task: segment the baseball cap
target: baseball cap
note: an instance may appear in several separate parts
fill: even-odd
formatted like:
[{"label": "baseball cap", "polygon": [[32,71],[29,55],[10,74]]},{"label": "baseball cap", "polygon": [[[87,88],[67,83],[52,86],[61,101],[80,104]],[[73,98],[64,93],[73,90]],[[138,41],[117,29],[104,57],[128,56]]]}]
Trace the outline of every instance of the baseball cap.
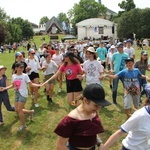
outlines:
[{"label": "baseball cap", "polygon": [[116,46],[116,48],[123,47],[123,43],[122,42],[118,42]]},{"label": "baseball cap", "polygon": [[22,56],[22,53],[20,52],[16,52],[15,55],[15,57]]},{"label": "baseball cap", "polygon": [[130,61],[134,62],[134,59],[132,58],[129,58],[125,59],[125,62],[129,62]]},{"label": "baseball cap", "polygon": [[127,39],[126,42],[127,43],[131,43],[131,39]]},{"label": "baseball cap", "polygon": [[88,47],[86,51],[88,51],[92,53],[96,53],[95,49],[93,48],[95,47]]},{"label": "baseball cap", "polygon": [[34,53],[35,55],[35,50],[33,49],[29,49],[29,53],[33,53],[32,54]]},{"label": "baseball cap", "polygon": [[112,49],[115,49],[115,46],[113,45],[112,44],[110,48]]},{"label": "baseball cap", "polygon": [[107,106],[112,104],[108,101],[106,100],[105,99],[105,92],[103,88],[100,84],[90,84],[86,86],[83,92],[83,96],[89,100],[90,100],[101,106]]},{"label": "baseball cap", "polygon": [[141,53],[141,55],[147,55],[148,54],[147,51],[143,50]]},{"label": "baseball cap", "polygon": [[0,66],[0,70],[3,69],[7,69],[5,66],[1,65]]},{"label": "baseball cap", "polygon": [[22,63],[17,63],[16,62],[15,67],[24,67],[24,64]]},{"label": "baseball cap", "polygon": [[67,57],[75,57],[73,53],[71,52],[67,52],[62,56]]}]

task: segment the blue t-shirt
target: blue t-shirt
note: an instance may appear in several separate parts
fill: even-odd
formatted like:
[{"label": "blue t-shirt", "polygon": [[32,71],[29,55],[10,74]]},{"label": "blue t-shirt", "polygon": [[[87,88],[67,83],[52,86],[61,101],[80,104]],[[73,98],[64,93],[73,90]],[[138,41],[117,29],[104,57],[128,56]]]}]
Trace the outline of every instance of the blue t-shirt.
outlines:
[{"label": "blue t-shirt", "polygon": [[135,68],[132,70],[125,69],[121,71],[118,73],[117,74],[118,77],[123,81],[124,87],[126,92],[133,95],[136,95],[140,93],[140,87],[139,80],[142,75],[140,71],[138,70],[140,69]]},{"label": "blue t-shirt", "polygon": [[101,61],[106,60],[107,53],[107,49],[104,47],[100,47],[96,49],[96,51],[98,55],[98,57],[99,57]]},{"label": "blue t-shirt", "polygon": [[115,74],[122,70],[126,68],[125,62],[126,61],[124,60],[128,58],[128,54],[127,53],[123,53],[115,52],[112,56],[113,66],[114,64],[114,70]]}]

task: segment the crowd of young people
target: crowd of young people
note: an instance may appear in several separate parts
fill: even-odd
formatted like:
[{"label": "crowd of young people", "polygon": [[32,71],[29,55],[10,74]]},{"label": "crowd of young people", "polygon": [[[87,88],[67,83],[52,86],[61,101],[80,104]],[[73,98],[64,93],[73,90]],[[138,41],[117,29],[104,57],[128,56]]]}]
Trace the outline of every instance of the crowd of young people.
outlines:
[{"label": "crowd of young people", "polygon": [[[39,107],[38,100],[38,88],[45,85],[46,92],[45,96],[48,102],[52,103],[53,92],[57,80],[58,84],[58,92],[62,92],[62,81],[65,77],[66,85],[67,98],[70,105],[75,105],[78,107],[68,114],[59,124],[55,130],[55,133],[59,135],[57,146],[59,150],[62,147],[72,150],[77,149],[89,149],[94,150],[97,138],[97,134],[103,132],[103,128],[99,120],[97,111],[101,107],[109,105],[111,103],[105,100],[105,93],[102,82],[106,76],[114,80],[110,80],[110,90],[112,90],[112,99],[114,104],[117,105],[117,91],[119,78],[123,84],[124,90],[125,88],[124,103],[125,112],[130,121],[122,125],[120,130],[108,140],[105,145],[100,147],[103,149],[107,149],[125,132],[135,132],[131,126],[130,130],[127,125],[131,122],[134,121],[137,115],[131,115],[131,104],[134,103],[134,109],[138,110],[140,103],[140,98],[144,93],[150,96],[145,92],[149,91],[144,89],[146,81],[150,79],[146,74],[146,70],[150,70],[148,62],[148,55],[147,51],[142,51],[140,60],[136,61],[135,52],[131,45],[132,40],[128,39],[125,44],[120,42],[115,45],[112,42],[106,45],[102,42],[98,43],[93,43],[93,41],[79,42],[45,44],[40,46],[39,51],[32,48],[27,51],[28,56],[26,59],[21,52],[15,52],[15,61],[12,65],[12,85],[8,85],[5,73],[6,67],[4,66],[0,66],[0,106],[3,101],[8,111],[16,111],[20,119],[21,123],[19,130],[23,130],[26,127],[24,114],[29,114],[31,121],[35,110],[28,110],[24,109],[28,94],[27,84],[29,84],[31,97],[32,97],[35,107]],[[10,104],[7,90],[14,87],[15,91],[15,105],[13,108]],[[131,143],[127,141],[123,143],[123,150],[126,150],[140,147],[131,144]],[[1,106],[0,109],[0,125],[4,124],[2,115]],[[40,79],[39,71],[42,71],[43,84],[39,84]],[[87,85],[83,91],[82,84],[84,77]],[[150,104],[146,103],[145,108],[149,114]],[[89,125],[86,129],[82,125],[86,121]],[[79,129],[74,131],[78,122],[81,126]],[[89,120],[94,123],[97,123],[90,126]],[[80,138],[84,140],[81,143],[79,140]],[[149,102],[148,98],[146,102]],[[114,139],[111,142],[110,139]],[[101,128],[96,128],[96,126]],[[143,109],[144,114],[146,115]]]}]

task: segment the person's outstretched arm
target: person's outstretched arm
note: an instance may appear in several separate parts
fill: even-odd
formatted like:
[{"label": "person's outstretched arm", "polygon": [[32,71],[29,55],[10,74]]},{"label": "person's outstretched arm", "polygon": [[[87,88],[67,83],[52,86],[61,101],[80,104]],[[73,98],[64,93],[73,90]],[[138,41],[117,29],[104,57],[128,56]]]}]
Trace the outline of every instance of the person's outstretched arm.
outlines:
[{"label": "person's outstretched arm", "polygon": [[104,144],[100,150],[108,150],[108,148],[109,148],[118,140],[126,133],[124,132],[120,129],[118,130],[113,134],[109,137],[105,144]]},{"label": "person's outstretched arm", "polygon": [[67,146],[67,142],[69,138],[64,138],[60,136],[59,135],[57,142],[57,150],[68,150]]}]

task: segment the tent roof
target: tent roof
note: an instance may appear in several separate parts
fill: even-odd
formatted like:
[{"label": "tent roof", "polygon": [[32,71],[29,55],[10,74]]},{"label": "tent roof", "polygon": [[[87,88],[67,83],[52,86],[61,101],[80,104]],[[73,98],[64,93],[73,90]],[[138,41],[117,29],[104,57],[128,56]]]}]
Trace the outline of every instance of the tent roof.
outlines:
[{"label": "tent roof", "polygon": [[86,26],[84,27],[88,26],[89,28],[89,26],[93,27],[98,26],[102,26],[106,25],[109,26],[113,26],[113,22],[110,21],[105,19],[99,18],[89,18],[91,19],[87,19],[80,22],[76,24],[77,28],[79,26],[83,26],[81,27]]},{"label": "tent roof", "polygon": [[48,32],[52,30],[52,26],[54,25],[58,30],[62,32],[63,31],[61,23],[57,18],[53,16],[46,24],[46,31]]},{"label": "tent roof", "polygon": [[76,39],[76,37],[72,35],[68,35],[63,38],[64,39]]}]

